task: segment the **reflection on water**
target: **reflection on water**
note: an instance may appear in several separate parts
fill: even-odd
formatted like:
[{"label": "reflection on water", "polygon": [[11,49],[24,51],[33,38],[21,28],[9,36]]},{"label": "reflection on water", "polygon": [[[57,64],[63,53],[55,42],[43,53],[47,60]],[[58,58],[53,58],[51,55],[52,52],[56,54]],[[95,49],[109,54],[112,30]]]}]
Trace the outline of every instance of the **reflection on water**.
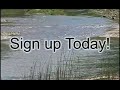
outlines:
[{"label": "reflection on water", "polygon": [[[33,65],[33,62],[37,62],[36,67],[40,68],[41,71],[41,68],[44,74],[49,63],[53,66],[51,70],[54,72],[57,66],[56,65],[60,65],[62,71],[63,70],[68,71],[70,72],[66,74],[72,75],[71,76],[79,79],[82,78],[89,78],[104,75],[109,75],[107,74],[114,75],[118,75],[119,69],[119,44],[118,46],[119,40],[116,38],[112,38],[111,41],[111,50],[109,51],[105,51],[101,54],[96,51],[91,51],[93,50],[87,51],[82,50],[74,51],[69,51],[66,49],[67,47],[62,48],[61,50],[54,54],[49,51],[44,50],[42,47],[40,51],[32,51],[31,53],[27,54],[26,54],[21,51],[14,51],[10,50],[8,41],[2,41],[1,44],[1,60],[2,58],[1,65],[1,73],[2,79],[19,79],[26,74],[28,75],[29,71],[30,73],[30,69]],[[90,37],[94,37],[98,36],[102,34],[109,28],[114,24],[110,21],[106,19],[94,17],[89,17],[83,16],[79,17],[69,16],[45,16],[47,17],[39,16],[32,16],[28,17],[5,18],[15,23],[9,25],[1,26],[1,31],[11,32],[9,31],[17,32],[19,31],[24,38],[29,39],[40,39],[42,43],[44,39],[50,40],[54,39],[58,39],[63,41],[63,38],[67,36],[72,36],[81,39],[83,39],[89,36]],[[102,38],[97,38],[100,39]],[[58,63],[59,60],[59,64]]]}]

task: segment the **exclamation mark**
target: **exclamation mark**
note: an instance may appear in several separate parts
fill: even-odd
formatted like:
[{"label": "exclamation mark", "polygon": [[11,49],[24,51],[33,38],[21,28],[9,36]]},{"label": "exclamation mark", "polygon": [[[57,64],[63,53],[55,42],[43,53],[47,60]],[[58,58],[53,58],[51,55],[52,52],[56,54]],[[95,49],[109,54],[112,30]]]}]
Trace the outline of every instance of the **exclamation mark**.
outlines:
[{"label": "exclamation mark", "polygon": [[107,38],[107,44],[106,49],[109,50],[110,50],[110,38]]}]

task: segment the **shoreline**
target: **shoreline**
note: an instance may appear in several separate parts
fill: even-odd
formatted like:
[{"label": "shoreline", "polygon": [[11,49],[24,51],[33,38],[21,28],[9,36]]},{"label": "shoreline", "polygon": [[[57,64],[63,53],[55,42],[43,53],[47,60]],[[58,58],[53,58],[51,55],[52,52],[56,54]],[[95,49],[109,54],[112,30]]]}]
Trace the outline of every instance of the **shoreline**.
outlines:
[{"label": "shoreline", "polygon": [[101,37],[110,37],[119,38],[119,26],[120,25],[116,26],[113,28],[106,30],[105,34],[98,36]]}]

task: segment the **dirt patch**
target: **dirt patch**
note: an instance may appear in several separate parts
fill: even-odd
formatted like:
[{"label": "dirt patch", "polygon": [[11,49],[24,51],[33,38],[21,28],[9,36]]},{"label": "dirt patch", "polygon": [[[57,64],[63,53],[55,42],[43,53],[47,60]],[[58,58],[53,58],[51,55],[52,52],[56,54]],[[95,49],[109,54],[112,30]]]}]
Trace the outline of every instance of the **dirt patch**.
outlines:
[{"label": "dirt patch", "polygon": [[119,38],[119,27],[117,27],[106,31],[105,34],[104,34],[99,37],[114,37]]}]

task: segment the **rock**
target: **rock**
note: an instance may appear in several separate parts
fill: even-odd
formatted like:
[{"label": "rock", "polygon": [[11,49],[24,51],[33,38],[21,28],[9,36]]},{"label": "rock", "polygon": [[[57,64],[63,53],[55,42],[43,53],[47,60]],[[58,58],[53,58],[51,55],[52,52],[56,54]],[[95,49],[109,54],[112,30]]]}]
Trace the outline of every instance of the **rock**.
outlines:
[{"label": "rock", "polygon": [[7,22],[9,21],[5,19],[1,19],[1,22]]},{"label": "rock", "polygon": [[1,36],[1,40],[7,40],[11,38],[11,36]]},{"label": "rock", "polygon": [[20,32],[1,32],[1,40],[5,40],[9,39],[13,36],[20,36]]}]

